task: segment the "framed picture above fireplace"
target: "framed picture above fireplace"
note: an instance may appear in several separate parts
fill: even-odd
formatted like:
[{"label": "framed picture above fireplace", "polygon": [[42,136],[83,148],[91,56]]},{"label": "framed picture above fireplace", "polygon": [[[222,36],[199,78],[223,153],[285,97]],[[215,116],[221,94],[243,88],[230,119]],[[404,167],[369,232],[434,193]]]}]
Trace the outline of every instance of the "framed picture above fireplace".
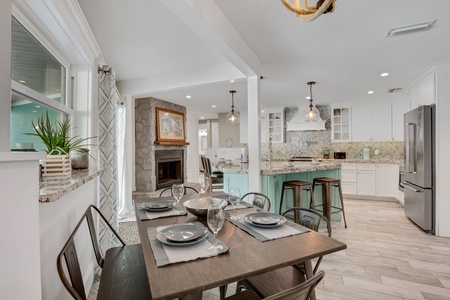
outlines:
[{"label": "framed picture above fireplace", "polygon": [[156,107],[156,119],[157,141],[155,141],[155,144],[178,145],[187,145],[190,144],[186,142],[185,127],[185,118],[184,113],[176,111],[170,110],[164,108]]}]

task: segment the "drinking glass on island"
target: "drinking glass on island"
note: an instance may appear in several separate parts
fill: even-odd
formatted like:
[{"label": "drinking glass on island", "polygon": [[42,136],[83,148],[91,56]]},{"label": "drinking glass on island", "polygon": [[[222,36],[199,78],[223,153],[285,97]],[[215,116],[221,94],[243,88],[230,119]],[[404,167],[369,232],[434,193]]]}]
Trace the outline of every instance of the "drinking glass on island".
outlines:
[{"label": "drinking glass on island", "polygon": [[175,184],[173,185],[172,186],[172,194],[174,198],[175,198],[177,202],[177,206],[176,210],[179,212],[183,212],[184,211],[181,207],[180,204],[180,200],[184,194],[184,185],[182,184]]},{"label": "drinking glass on island", "polygon": [[201,176],[200,174],[199,180],[201,191],[203,194],[207,192],[209,187],[209,178],[203,174]]},{"label": "drinking glass on island", "polygon": [[225,219],[225,213],[223,209],[223,206],[219,204],[212,204],[208,207],[207,218],[207,223],[209,228],[210,228],[214,235],[214,244],[207,249],[211,252],[216,253],[222,250],[223,246],[217,243],[217,234],[222,227]]},{"label": "drinking glass on island", "polygon": [[235,187],[231,187],[229,190],[229,201],[232,205],[234,210],[234,215],[229,218],[232,220],[236,220],[240,219],[240,217],[236,215],[236,207],[239,203],[241,199],[240,195],[240,191],[239,188]]}]

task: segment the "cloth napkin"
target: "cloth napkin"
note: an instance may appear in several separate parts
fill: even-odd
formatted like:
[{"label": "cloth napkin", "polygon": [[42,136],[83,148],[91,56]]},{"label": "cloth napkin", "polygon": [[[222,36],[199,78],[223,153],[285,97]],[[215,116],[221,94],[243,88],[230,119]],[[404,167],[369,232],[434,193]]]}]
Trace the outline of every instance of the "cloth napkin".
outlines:
[{"label": "cloth napkin", "polygon": [[183,209],[183,211],[178,211],[173,208],[169,210],[165,211],[159,212],[148,211],[143,208],[143,204],[141,203],[137,203],[136,206],[137,206],[139,219],[142,221],[146,220],[150,220],[160,218],[172,216],[177,216],[186,215],[187,211]]},{"label": "cloth napkin", "polygon": [[[225,253],[230,249],[218,240],[218,244],[222,244],[223,248],[219,253],[211,253],[208,249],[214,242],[214,235],[208,232],[208,237],[204,240],[193,245],[183,246],[171,246],[163,244],[156,237],[159,231],[169,226],[160,226],[155,228],[151,227],[147,228],[147,231],[157,266],[160,267],[171,264],[181,262],[195,260],[199,258],[204,258],[216,256],[219,254]],[[202,229],[206,228],[199,222],[192,223]]]},{"label": "cloth napkin", "polygon": [[255,213],[253,212],[245,212],[236,214],[241,218],[238,220],[230,220],[231,215],[227,213],[225,218],[232,223],[256,238],[257,239],[263,242],[277,239],[298,234],[305,233],[311,230],[291,221],[287,220],[285,224],[277,227],[267,228],[260,227],[252,225],[244,221],[244,216],[250,213]]}]

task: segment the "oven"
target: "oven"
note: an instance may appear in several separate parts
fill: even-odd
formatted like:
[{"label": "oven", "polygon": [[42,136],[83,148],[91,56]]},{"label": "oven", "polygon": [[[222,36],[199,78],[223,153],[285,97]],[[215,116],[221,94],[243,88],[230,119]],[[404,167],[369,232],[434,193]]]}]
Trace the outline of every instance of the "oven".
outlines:
[{"label": "oven", "polygon": [[398,189],[403,192],[404,190],[405,179],[404,174],[404,167],[402,166],[400,166],[399,171],[399,180]]}]

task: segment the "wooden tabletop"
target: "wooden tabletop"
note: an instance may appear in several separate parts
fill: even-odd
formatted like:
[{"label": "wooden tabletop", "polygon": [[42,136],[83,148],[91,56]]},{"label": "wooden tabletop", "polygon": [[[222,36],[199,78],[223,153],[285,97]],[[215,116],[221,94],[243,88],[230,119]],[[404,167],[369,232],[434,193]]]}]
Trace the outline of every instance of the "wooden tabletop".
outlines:
[{"label": "wooden tabletop", "polygon": [[[302,262],[331,253],[346,249],[346,244],[325,236],[314,231],[265,242],[261,242],[236,226],[226,220],[218,235],[219,240],[229,247],[230,252],[209,258],[202,258],[188,262],[177,263],[157,268],[147,233],[147,228],[196,221],[197,217],[189,213],[185,216],[160,218],[154,220],[140,221],[136,212],[137,221],[151,292],[152,299],[167,299],[178,298],[192,293],[217,287],[272,270]],[[151,198],[140,196],[134,198],[135,203],[146,202],[163,198]],[[192,198],[201,197],[196,193],[195,195],[187,195],[182,198],[182,202]],[[199,217],[198,221],[205,224],[206,220]],[[222,193],[211,193],[204,196],[218,195]]]}]

